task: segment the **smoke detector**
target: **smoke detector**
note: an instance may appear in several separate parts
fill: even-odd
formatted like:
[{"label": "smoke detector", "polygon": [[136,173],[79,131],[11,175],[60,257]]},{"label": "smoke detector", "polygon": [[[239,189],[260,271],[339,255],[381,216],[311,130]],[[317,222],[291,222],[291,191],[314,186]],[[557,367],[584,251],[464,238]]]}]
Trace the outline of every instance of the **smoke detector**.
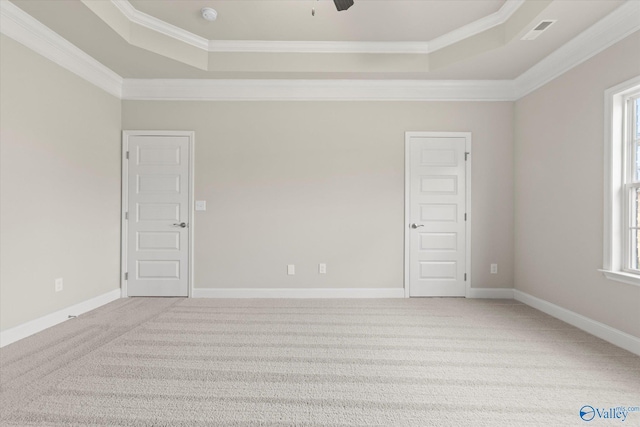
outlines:
[{"label": "smoke detector", "polygon": [[523,36],[520,40],[533,40],[537,38],[541,34],[548,29],[551,25],[558,20],[543,20],[530,31]]},{"label": "smoke detector", "polygon": [[215,21],[217,17],[217,13],[215,9],[208,7],[206,7],[200,10],[203,18],[208,21]]}]

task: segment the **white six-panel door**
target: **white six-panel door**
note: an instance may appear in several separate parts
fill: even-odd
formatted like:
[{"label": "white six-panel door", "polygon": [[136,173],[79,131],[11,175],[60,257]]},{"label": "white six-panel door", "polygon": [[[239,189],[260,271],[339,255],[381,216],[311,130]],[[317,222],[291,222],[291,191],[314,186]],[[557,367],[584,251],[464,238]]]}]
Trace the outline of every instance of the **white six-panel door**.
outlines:
[{"label": "white six-panel door", "polygon": [[126,238],[126,296],[188,296],[189,282],[190,236],[190,146],[193,137],[188,133],[173,132],[169,134],[154,133],[140,134],[125,132],[124,144],[129,156],[125,163],[126,167],[127,194],[125,208]]},{"label": "white six-panel door", "polygon": [[470,134],[448,133],[406,132],[407,165],[406,213],[407,265],[407,285],[410,297],[431,296],[465,296],[466,291],[467,257],[467,215],[466,154],[469,150]]}]

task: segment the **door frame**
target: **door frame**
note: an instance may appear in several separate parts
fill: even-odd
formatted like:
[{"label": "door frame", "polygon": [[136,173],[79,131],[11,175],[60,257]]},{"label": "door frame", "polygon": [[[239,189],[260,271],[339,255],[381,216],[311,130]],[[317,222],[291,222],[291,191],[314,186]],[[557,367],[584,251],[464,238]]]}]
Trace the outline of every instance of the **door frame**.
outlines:
[{"label": "door frame", "polygon": [[187,279],[188,283],[188,298],[192,297],[194,270],[194,211],[193,207],[194,203],[194,155],[195,135],[195,131],[152,131],[122,130],[121,176],[122,193],[121,210],[121,269],[120,273],[121,295],[122,298],[128,298],[127,289],[127,281],[124,274],[128,271],[128,221],[125,214],[129,211],[128,200],[129,193],[128,188],[129,176],[128,163],[129,137],[134,136],[188,136],[189,146],[188,209],[188,219],[189,223],[188,232],[188,275]]},{"label": "door frame", "polygon": [[466,243],[465,254],[465,264],[466,284],[465,297],[469,299],[472,279],[471,270],[471,226],[472,220],[471,197],[471,172],[472,152],[471,148],[472,136],[472,132],[438,132],[416,131],[406,131],[405,136],[405,180],[404,209],[405,213],[404,218],[404,284],[405,298],[410,298],[410,274],[409,270],[410,240],[409,219],[410,211],[410,185],[411,181],[410,170],[410,141],[412,137],[430,137],[465,138],[465,149],[466,155],[465,170],[466,192],[465,200],[466,208],[467,220],[465,224]]}]

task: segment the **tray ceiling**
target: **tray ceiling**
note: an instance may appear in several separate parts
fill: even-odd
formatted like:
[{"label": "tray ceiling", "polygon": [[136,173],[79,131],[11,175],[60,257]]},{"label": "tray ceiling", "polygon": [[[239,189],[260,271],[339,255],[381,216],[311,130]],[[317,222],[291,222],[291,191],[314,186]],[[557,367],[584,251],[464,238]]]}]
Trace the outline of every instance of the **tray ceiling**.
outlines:
[{"label": "tray ceiling", "polygon": [[[420,0],[407,1],[401,0],[384,1],[374,0],[356,0],[354,6],[347,11],[338,12],[331,0],[293,0],[289,1],[253,0],[233,0],[219,1],[197,0],[164,1],[130,0],[131,4],[140,11],[210,40],[351,41],[428,41],[475,21],[497,12],[506,0],[456,0],[442,1]],[[199,12],[204,7],[212,7],[219,13],[216,22],[208,22],[202,19]],[[315,17],[310,14],[313,7],[316,11]]]},{"label": "tray ceiling", "polygon": [[[12,0],[16,5],[124,78],[331,79],[513,79],[624,3],[620,0],[527,0],[476,0],[472,1],[430,0],[403,1],[359,0],[348,11],[336,12],[333,2],[326,0],[255,1],[245,0],[224,1],[176,0],[58,0],[54,1]],[[134,22],[121,12],[122,6],[153,23],[161,22],[164,28],[175,29],[179,37]],[[544,19],[553,19],[558,21],[535,41],[523,41],[519,38]],[[203,6],[214,7],[220,14],[215,22],[204,21],[198,13]],[[508,9],[511,14],[499,24],[494,23]],[[189,43],[184,33],[203,44]],[[311,16],[311,7],[316,8],[316,17]]]}]

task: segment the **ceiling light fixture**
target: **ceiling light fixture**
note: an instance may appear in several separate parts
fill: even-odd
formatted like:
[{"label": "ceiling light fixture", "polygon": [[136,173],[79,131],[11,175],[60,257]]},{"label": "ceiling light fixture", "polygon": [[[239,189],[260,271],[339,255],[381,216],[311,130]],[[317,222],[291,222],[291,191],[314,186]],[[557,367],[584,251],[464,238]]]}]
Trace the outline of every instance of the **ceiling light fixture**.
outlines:
[{"label": "ceiling light fixture", "polygon": [[354,0],[334,0],[334,2],[338,11],[341,11],[346,10],[354,4]]},{"label": "ceiling light fixture", "polygon": [[208,7],[206,7],[200,10],[203,18],[208,21],[215,21],[217,17],[217,13],[215,9]]}]

